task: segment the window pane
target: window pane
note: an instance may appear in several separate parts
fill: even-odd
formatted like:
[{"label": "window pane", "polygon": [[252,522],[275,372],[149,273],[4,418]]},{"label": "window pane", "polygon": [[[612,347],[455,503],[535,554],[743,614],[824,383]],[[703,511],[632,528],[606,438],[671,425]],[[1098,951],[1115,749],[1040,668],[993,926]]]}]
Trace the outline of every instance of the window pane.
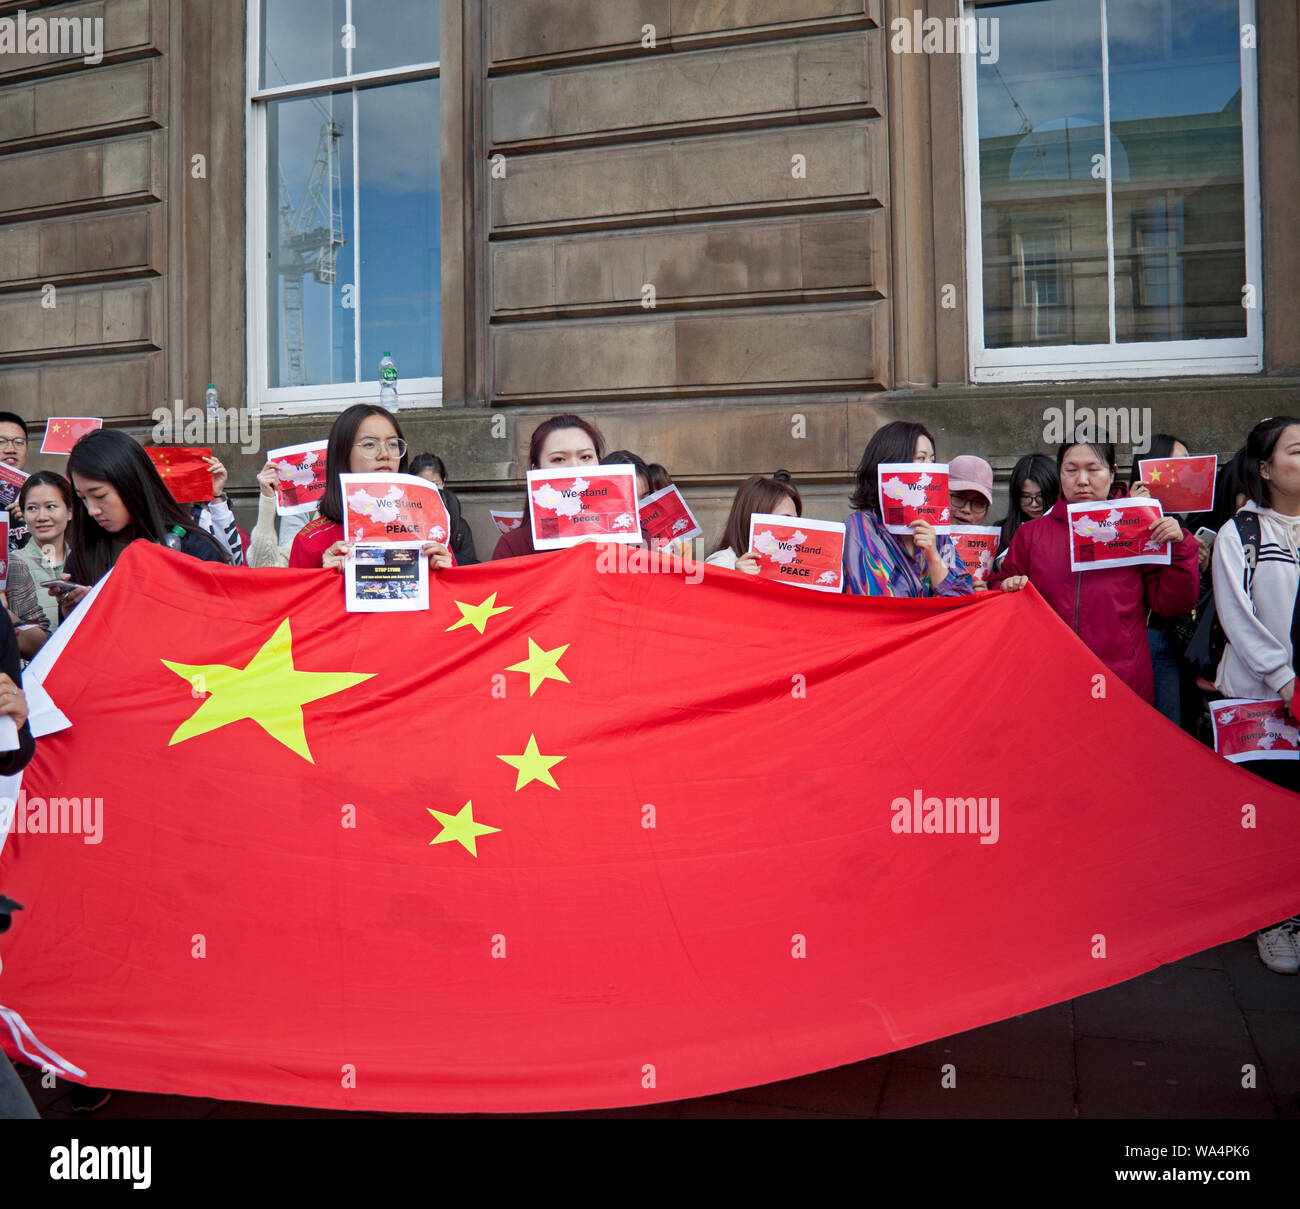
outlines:
[{"label": "window pane", "polygon": [[343,46],[343,27],[346,21],[346,0],[262,0],[261,59],[261,89],[346,75],[346,52]]},{"label": "window pane", "polygon": [[996,63],[977,62],[979,157],[982,210],[985,346],[989,348],[1109,342],[1109,312],[1105,180],[1093,178],[1094,164],[1104,151],[1100,5],[1072,0],[1038,0],[1028,3],[980,5],[979,17],[999,19],[1000,55]]},{"label": "window pane", "polygon": [[436,62],[439,58],[439,0],[353,0],[353,23],[357,34],[352,66],[355,74],[421,63]]},{"label": "window pane", "polygon": [[1112,140],[1124,150],[1130,174],[1114,183],[1117,336],[1120,341],[1245,337],[1247,320],[1241,292],[1246,280],[1238,0],[1108,0]]},{"label": "window pane", "polygon": [[353,180],[352,93],[273,102],[267,104],[268,212],[268,386],[273,388],[351,382],[356,381],[354,335],[353,282]]},{"label": "window pane", "polygon": [[362,381],[377,381],[379,359],[391,349],[401,379],[441,376],[441,277],[438,83],[437,79],[359,91],[360,160]]}]

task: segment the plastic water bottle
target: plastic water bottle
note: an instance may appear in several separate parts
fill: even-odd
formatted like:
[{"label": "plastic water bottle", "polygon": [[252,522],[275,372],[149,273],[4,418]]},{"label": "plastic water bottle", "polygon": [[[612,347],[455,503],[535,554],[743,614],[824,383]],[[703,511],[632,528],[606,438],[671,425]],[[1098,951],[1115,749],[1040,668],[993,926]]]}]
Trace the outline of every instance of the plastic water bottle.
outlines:
[{"label": "plastic water bottle", "polygon": [[[182,526],[176,525],[171,527],[169,531],[163,536],[163,544],[174,550],[182,550],[182,541],[185,534],[185,530]],[[209,387],[209,392],[215,397],[215,390]]]},{"label": "plastic water bottle", "polygon": [[210,423],[216,422],[218,416],[219,402],[217,389],[214,384],[209,383],[205,391],[205,400],[206,420]]},{"label": "plastic water bottle", "polygon": [[379,369],[380,393],[380,405],[394,411],[398,405],[398,397],[397,384],[398,376],[395,364],[389,351],[385,351],[381,359]]}]

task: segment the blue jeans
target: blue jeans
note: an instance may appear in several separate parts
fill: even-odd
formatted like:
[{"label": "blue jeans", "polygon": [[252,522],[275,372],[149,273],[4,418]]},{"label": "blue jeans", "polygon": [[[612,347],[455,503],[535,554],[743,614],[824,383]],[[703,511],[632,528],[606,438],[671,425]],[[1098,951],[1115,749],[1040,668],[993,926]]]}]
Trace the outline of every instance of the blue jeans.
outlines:
[{"label": "blue jeans", "polygon": [[1181,726],[1181,697],[1179,661],[1168,635],[1163,629],[1147,628],[1154,682],[1154,707],[1174,724]]}]

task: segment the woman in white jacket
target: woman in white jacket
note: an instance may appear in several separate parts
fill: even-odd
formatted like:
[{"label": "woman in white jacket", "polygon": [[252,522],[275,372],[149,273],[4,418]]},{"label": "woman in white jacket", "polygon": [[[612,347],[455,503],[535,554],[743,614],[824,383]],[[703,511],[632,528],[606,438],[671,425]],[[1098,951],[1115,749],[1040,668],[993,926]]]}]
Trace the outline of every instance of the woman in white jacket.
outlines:
[{"label": "woman in white jacket", "polygon": [[[1254,514],[1260,534],[1254,568],[1249,567],[1238,524],[1229,520],[1216,537],[1213,555],[1213,581],[1216,610],[1227,640],[1214,685],[1227,698],[1273,699],[1281,696],[1293,717],[1300,717],[1291,635],[1300,582],[1300,418],[1272,417],[1255,426],[1246,442],[1245,477],[1248,500],[1237,515]],[[1257,949],[1267,968],[1280,973],[1300,973],[1300,920],[1293,918],[1258,934]],[[1300,760],[1255,760],[1242,766],[1275,783],[1300,794]],[[1300,822],[1300,798],[1296,818]]]}]

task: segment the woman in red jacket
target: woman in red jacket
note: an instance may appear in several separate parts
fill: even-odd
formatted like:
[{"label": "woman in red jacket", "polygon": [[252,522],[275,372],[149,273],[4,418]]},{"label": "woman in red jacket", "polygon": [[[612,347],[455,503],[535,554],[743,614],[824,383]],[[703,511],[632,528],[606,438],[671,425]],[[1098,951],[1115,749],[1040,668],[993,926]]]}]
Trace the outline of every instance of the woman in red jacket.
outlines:
[{"label": "woman in red jacket", "polygon": [[1010,592],[1031,584],[1107,667],[1149,703],[1154,703],[1154,682],[1147,632],[1148,613],[1174,617],[1192,610],[1199,592],[1198,541],[1169,516],[1151,524],[1151,540],[1174,544],[1169,566],[1130,566],[1103,570],[1071,571],[1068,504],[1108,500],[1117,473],[1113,444],[1074,443],[1059,447],[1057,459],[1062,496],[1047,514],[1022,526],[1015,535],[999,574],[990,583]]}]

